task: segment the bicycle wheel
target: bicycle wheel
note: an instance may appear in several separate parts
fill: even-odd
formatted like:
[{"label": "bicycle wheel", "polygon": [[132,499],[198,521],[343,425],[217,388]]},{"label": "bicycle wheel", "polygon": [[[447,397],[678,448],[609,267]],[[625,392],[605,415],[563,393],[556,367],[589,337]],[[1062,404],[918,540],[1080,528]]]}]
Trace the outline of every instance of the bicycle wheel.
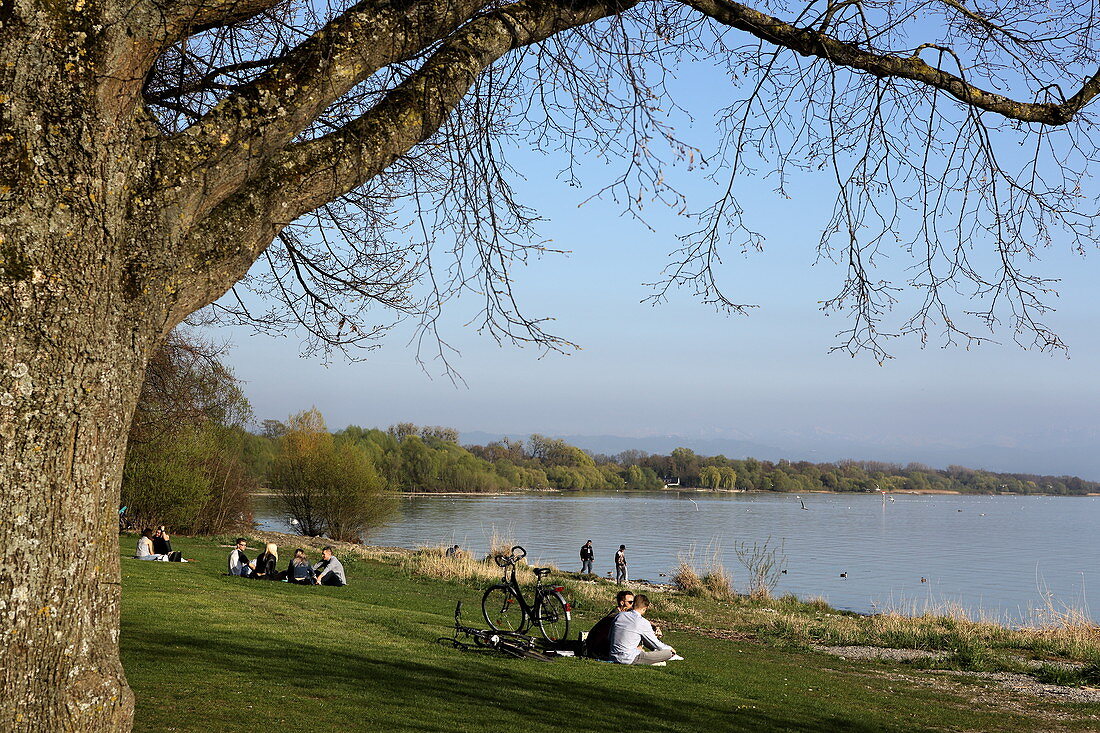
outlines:
[{"label": "bicycle wheel", "polygon": [[523,631],[526,620],[522,604],[512,588],[502,585],[495,585],[486,590],[482,602],[483,616],[493,630],[519,633]]},{"label": "bicycle wheel", "polygon": [[567,609],[567,605],[557,592],[544,594],[535,610],[536,616],[541,633],[549,641],[553,642],[567,639],[570,621],[570,614]]}]

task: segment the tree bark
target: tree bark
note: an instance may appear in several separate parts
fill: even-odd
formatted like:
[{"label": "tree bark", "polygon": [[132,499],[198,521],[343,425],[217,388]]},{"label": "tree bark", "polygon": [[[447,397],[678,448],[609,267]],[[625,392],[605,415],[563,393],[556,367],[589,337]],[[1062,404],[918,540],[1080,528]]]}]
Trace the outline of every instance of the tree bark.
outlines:
[{"label": "tree bark", "polygon": [[[0,731],[129,731],[134,705],[118,654],[120,580],[116,509],[126,430],[143,374],[144,355],[116,317],[112,318],[109,296],[82,303],[66,298],[61,313],[46,314],[26,301],[21,328],[5,326],[0,359],[0,480],[6,499],[0,530],[0,679],[7,703],[0,708]],[[74,339],[72,333],[86,333],[90,338]]]},{"label": "tree bark", "polygon": [[160,219],[142,205],[149,200],[147,137],[136,91],[142,80],[124,65],[134,63],[133,44],[108,4],[90,0],[52,5],[22,0],[0,0],[0,478],[5,504],[0,521],[0,677],[5,703],[0,709],[0,731],[126,731],[132,726],[133,700],[118,653],[120,578],[116,509],[128,427],[151,347],[170,324],[164,316],[166,252]]},{"label": "tree bark", "polygon": [[[98,153],[80,156],[78,170],[38,163],[32,175],[43,177],[36,194],[4,209],[0,228],[0,467],[5,506],[0,525],[0,674],[6,704],[0,707],[0,731],[117,731],[130,729],[134,703],[118,655],[120,577],[116,511],[128,429],[150,351],[163,329],[145,297],[149,284],[124,248],[131,232],[107,212],[117,207],[104,179],[79,169],[104,163]],[[104,146],[106,156],[120,151]]]}]

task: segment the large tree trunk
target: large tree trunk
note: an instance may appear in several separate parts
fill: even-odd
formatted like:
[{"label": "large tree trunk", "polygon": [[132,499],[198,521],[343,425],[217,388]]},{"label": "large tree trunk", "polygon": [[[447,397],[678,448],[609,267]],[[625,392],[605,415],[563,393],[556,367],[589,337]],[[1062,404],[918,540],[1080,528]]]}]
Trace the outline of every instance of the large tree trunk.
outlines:
[{"label": "large tree trunk", "polygon": [[0,731],[116,731],[129,729],[134,705],[118,655],[120,581],[116,510],[128,423],[142,375],[143,354],[135,351],[134,344],[110,313],[110,297],[99,297],[95,303],[67,301],[62,313],[28,309],[20,329],[5,323],[0,360],[0,478],[5,500],[0,530],[0,675],[6,703],[0,707]]},{"label": "large tree trunk", "polygon": [[143,303],[147,286],[125,253],[125,218],[109,214],[118,208],[101,177],[38,167],[35,171],[51,183],[4,212],[0,272],[0,481],[5,502],[0,520],[0,670],[5,703],[0,709],[0,731],[129,731],[134,706],[118,654],[120,579],[116,510],[128,428],[150,350],[161,331]]},{"label": "large tree trunk", "polygon": [[150,349],[168,324],[163,304],[166,286],[153,283],[162,265],[140,252],[163,241],[154,217],[144,214],[150,184],[143,182],[142,130],[128,85],[140,85],[141,79],[117,65],[126,31],[98,0],[50,5],[26,0],[0,0],[0,297],[0,487],[5,501],[0,519],[0,676],[4,698],[0,714],[1,731],[129,731],[134,705],[118,654],[120,580],[116,509],[128,427]]}]

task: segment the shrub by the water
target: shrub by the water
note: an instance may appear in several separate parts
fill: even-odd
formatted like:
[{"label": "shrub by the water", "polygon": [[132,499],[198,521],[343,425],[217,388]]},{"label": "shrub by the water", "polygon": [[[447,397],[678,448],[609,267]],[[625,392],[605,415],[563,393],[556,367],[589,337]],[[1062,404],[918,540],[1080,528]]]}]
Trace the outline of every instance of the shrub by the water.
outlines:
[{"label": "shrub by the water", "polygon": [[703,589],[703,585],[699,576],[694,567],[688,559],[684,558],[680,558],[676,572],[672,576],[671,581],[674,587],[678,590],[688,595],[697,596],[702,595]]},{"label": "shrub by the water", "polygon": [[347,440],[338,440],[326,430],[323,418],[318,410],[314,409],[291,416],[286,433],[278,439],[278,450],[270,471],[270,486],[277,495],[285,512],[295,521],[300,533],[310,536],[324,535],[340,541],[356,542],[364,531],[383,522],[393,510],[393,499],[385,493],[384,481],[366,453]]},{"label": "shrub by the water", "polygon": [[717,564],[710,567],[707,572],[702,578],[702,584],[706,595],[717,600],[729,600],[735,598],[735,593],[733,589],[732,578],[721,564]]}]

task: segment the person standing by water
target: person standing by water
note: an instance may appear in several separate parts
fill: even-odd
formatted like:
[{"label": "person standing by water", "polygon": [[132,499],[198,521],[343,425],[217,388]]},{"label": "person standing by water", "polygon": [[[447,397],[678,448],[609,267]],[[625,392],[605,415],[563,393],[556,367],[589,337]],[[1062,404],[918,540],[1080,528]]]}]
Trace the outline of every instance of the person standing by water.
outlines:
[{"label": "person standing by water", "polygon": [[592,540],[587,540],[585,544],[580,549],[580,556],[582,567],[580,572],[583,574],[590,574],[593,572],[592,568],[594,557],[594,550],[592,544]]},{"label": "person standing by water", "polygon": [[627,561],[625,555],[626,546],[621,544],[615,555],[616,583],[621,584],[628,581]]}]

